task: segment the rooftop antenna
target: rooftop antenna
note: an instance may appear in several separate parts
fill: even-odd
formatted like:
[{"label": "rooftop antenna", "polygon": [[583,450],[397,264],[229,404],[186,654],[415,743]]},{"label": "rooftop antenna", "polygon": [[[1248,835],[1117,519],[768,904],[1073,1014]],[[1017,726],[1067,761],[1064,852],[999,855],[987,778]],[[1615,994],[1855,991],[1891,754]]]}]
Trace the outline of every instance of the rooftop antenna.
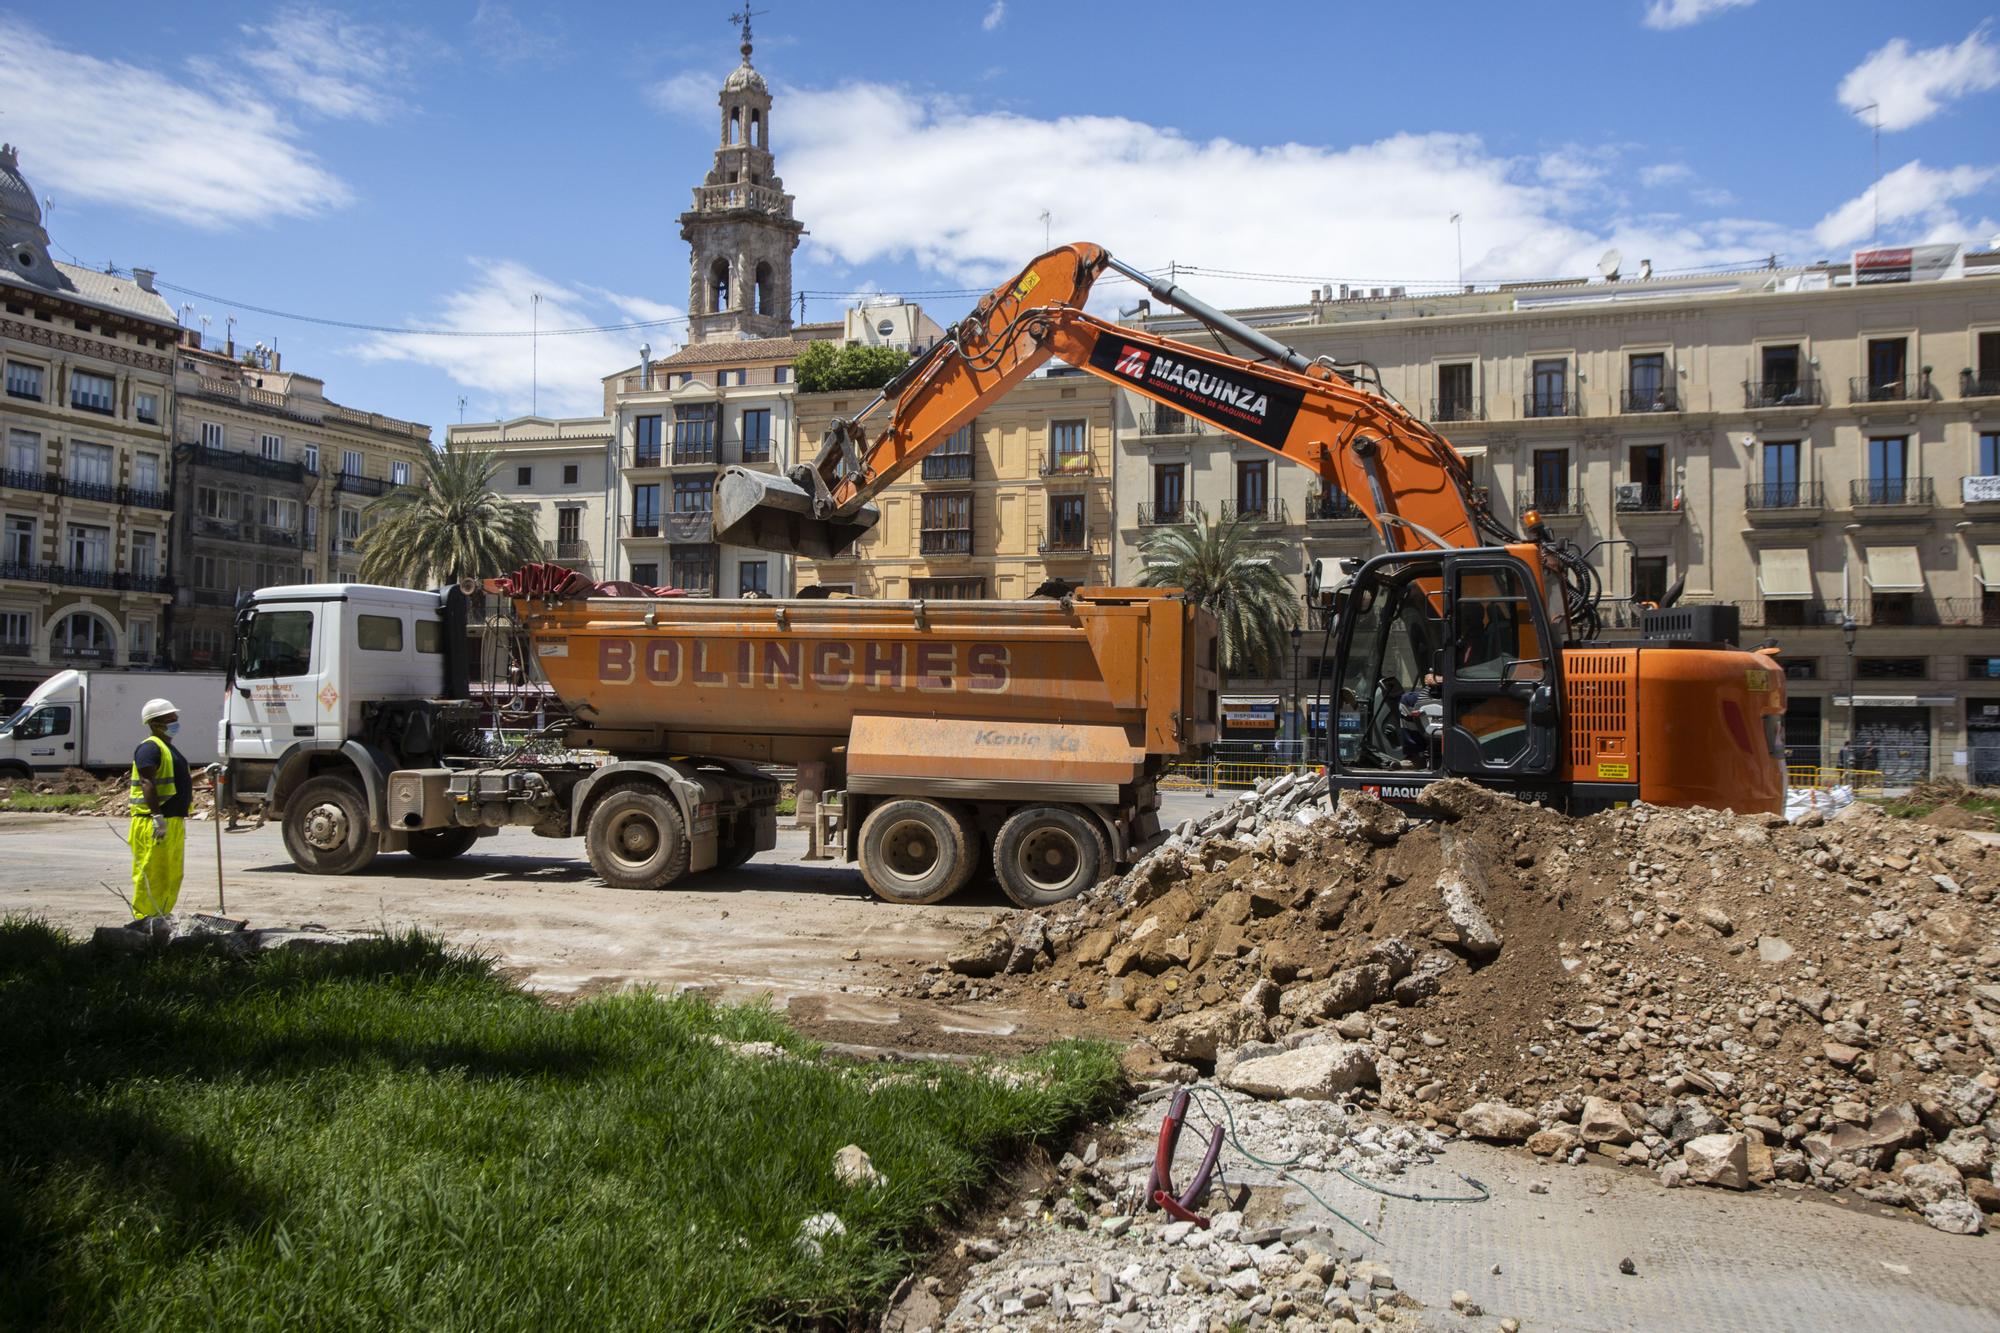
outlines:
[{"label": "rooftop antenna", "polygon": [[1462,292],[1464,288],[1463,271],[1462,236],[1462,213],[1454,211],[1450,216],[1449,221],[1454,226],[1457,254],[1458,289]]},{"label": "rooftop antenna", "polygon": [[531,334],[531,415],[538,415],[538,318],[540,293],[535,291],[532,295]]},{"label": "rooftop antenna", "polygon": [[1052,215],[1049,209],[1043,209],[1038,218],[1044,223],[1045,233],[1045,250],[1052,248]]},{"label": "rooftop antenna", "polygon": [[193,312],[194,308],[191,303],[185,303],[180,307],[179,316],[179,322],[184,328],[187,321],[187,317]]},{"label": "rooftop antenna", "polygon": [[1614,247],[1606,251],[1598,263],[1598,270],[1608,283],[1618,281],[1620,265],[1622,261],[1622,252]]},{"label": "rooftop antenna", "polygon": [[457,399],[459,412],[459,423],[462,425],[464,421],[467,399],[466,395],[460,394]]},{"label": "rooftop antenna", "polygon": [[1873,217],[1871,244],[1879,243],[1879,188],[1881,176],[1880,165],[1880,125],[1879,102],[1873,101],[1865,105],[1854,109],[1854,114],[1859,115],[1865,112],[1873,112],[1873,183],[1871,190]]}]

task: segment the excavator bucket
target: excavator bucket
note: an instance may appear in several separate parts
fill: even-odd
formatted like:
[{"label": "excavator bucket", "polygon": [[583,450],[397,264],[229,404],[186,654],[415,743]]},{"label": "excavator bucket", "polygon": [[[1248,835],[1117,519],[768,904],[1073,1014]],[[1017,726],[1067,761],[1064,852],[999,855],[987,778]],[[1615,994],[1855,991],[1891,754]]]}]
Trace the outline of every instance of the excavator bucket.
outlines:
[{"label": "excavator bucket", "polygon": [[820,559],[839,557],[880,520],[880,510],[873,504],[866,504],[849,516],[816,517],[813,495],[797,484],[781,476],[731,466],[720,477],[713,501],[713,529],[716,542]]}]

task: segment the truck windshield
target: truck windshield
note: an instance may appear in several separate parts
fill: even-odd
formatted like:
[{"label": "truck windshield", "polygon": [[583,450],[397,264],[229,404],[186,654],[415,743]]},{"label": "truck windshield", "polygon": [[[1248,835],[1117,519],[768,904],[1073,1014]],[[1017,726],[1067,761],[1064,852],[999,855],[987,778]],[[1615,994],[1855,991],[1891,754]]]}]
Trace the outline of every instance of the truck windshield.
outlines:
[{"label": "truck windshield", "polygon": [[239,640],[235,675],[240,679],[266,679],[309,674],[312,670],[313,612],[305,610],[257,611]]},{"label": "truck windshield", "polygon": [[0,722],[0,734],[11,732],[20,721],[29,713],[31,706],[24,704]]}]

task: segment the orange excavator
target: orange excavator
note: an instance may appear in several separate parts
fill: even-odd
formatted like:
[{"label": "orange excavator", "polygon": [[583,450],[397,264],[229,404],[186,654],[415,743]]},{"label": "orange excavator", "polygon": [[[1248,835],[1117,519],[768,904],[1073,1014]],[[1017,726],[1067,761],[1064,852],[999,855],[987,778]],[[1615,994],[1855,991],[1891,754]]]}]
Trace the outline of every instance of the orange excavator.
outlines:
[{"label": "orange excavator", "polygon": [[[1531,511],[1519,536],[1498,519],[1452,445],[1385,392],[1372,365],[1309,357],[1087,242],[1052,249],[985,298],[853,417],[832,423],[817,456],[782,477],[731,467],[716,488],[717,540],[822,558],[843,552],[880,518],[874,498],[938,444],[1053,357],[1313,469],[1328,494],[1337,488],[1372,522],[1384,551],[1356,568],[1319,561],[1309,585],[1331,648],[1329,742],[1324,759],[1334,787],[1364,789],[1395,802],[1414,802],[1428,783],[1454,775],[1578,813],[1633,801],[1777,812],[1783,806],[1784,673],[1770,654],[1735,647],[1734,607],[1696,606],[1643,610],[1637,635],[1604,638],[1600,582],[1584,550],[1554,538]],[[1244,350],[1239,356],[1116,324],[1084,309],[1094,282],[1110,269]]]}]

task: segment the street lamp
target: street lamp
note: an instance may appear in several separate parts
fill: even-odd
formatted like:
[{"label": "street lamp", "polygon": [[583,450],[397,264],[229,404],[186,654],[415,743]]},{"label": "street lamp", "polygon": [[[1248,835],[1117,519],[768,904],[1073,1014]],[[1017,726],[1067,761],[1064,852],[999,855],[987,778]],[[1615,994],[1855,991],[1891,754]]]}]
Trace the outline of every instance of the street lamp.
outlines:
[{"label": "street lamp", "polygon": [[1292,645],[1294,664],[1294,698],[1295,712],[1298,719],[1299,758],[1301,766],[1305,764],[1307,747],[1306,742],[1307,729],[1305,705],[1300,688],[1300,658],[1303,630],[1296,622],[1289,630]]},{"label": "street lamp", "polygon": [[1843,616],[1840,626],[1847,654],[1849,672],[1849,732],[1848,753],[1850,762],[1844,767],[1853,768],[1858,766],[1859,748],[1855,725],[1856,714],[1855,693],[1855,667],[1854,652],[1858,626],[1850,613]]}]

